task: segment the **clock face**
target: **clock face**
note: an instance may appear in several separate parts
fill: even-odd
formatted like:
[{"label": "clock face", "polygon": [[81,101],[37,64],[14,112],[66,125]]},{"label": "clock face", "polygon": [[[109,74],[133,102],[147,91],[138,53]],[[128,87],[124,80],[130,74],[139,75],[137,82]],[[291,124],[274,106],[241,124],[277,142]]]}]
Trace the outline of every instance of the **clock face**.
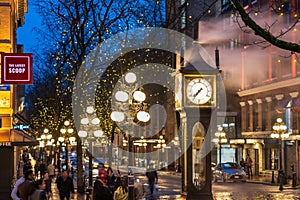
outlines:
[{"label": "clock face", "polygon": [[192,103],[197,104],[204,104],[208,102],[212,97],[212,87],[211,85],[206,79],[202,78],[194,78],[188,83],[187,88],[187,97]]}]

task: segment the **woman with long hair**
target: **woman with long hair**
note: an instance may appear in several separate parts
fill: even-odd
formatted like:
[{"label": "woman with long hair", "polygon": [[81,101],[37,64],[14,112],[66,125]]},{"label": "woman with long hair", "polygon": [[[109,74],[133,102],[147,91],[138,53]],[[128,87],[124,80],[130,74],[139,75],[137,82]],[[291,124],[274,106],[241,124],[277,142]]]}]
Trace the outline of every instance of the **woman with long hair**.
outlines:
[{"label": "woman with long hair", "polygon": [[128,178],[127,176],[123,176],[121,179],[121,184],[114,193],[114,200],[128,200]]}]

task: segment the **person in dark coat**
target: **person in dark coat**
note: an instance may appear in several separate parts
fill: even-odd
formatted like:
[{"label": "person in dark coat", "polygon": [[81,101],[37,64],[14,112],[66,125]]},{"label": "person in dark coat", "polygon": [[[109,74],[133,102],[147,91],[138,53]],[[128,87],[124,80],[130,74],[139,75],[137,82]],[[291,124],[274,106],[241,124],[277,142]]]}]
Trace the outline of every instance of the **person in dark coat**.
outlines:
[{"label": "person in dark coat", "polygon": [[46,185],[43,179],[38,179],[40,180],[35,181],[35,191],[29,196],[28,200],[48,200],[48,197],[45,190]]},{"label": "person in dark coat", "polygon": [[72,178],[68,176],[68,172],[66,169],[64,172],[63,170],[62,176],[59,177],[56,181],[57,187],[59,191],[59,195],[61,200],[64,200],[65,197],[68,200],[70,199],[70,193],[74,194],[74,187],[73,180]]},{"label": "person in dark coat", "polygon": [[27,200],[32,193],[33,193],[35,189],[34,176],[33,170],[29,170],[24,173],[25,181],[18,186],[18,188],[17,192],[19,195],[20,199],[22,199]]},{"label": "person in dark coat", "polygon": [[97,178],[94,183],[93,189],[92,200],[113,200],[113,196],[111,192],[108,188],[106,184],[99,178]]},{"label": "person in dark coat", "polygon": [[146,177],[148,178],[148,182],[150,190],[150,195],[153,196],[154,186],[154,185],[158,183],[158,178],[157,171],[153,168],[149,168],[146,173]]},{"label": "person in dark coat", "polygon": [[116,180],[117,182],[116,176],[115,176],[113,171],[111,167],[108,167],[107,172],[106,181],[106,185],[107,183],[108,188],[111,192],[113,194],[116,189]]},{"label": "person in dark coat", "polygon": [[52,191],[51,186],[52,180],[49,176],[49,173],[48,172],[44,172],[43,176],[43,180],[45,183],[45,189],[44,189],[48,197],[51,197],[52,195]]},{"label": "person in dark coat", "polygon": [[47,172],[47,167],[44,161],[42,161],[42,163],[40,163],[39,169],[40,173],[40,178],[42,178],[42,177],[45,172],[46,170]]}]

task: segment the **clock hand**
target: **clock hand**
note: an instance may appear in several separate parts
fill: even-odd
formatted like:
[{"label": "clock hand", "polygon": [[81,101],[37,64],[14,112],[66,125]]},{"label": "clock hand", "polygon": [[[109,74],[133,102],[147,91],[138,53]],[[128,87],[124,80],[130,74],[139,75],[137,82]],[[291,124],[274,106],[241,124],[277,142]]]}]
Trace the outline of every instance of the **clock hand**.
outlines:
[{"label": "clock hand", "polygon": [[200,88],[194,95],[194,100],[198,94],[204,89],[202,88]]}]

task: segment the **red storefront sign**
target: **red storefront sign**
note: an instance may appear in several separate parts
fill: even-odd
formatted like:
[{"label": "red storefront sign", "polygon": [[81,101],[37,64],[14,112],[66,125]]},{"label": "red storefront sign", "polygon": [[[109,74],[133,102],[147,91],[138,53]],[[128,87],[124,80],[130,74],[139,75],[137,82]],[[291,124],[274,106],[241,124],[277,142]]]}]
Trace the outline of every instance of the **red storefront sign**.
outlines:
[{"label": "red storefront sign", "polygon": [[9,53],[2,53],[1,56],[1,84],[32,84],[33,82],[32,59],[32,54],[24,53],[25,54]]}]

